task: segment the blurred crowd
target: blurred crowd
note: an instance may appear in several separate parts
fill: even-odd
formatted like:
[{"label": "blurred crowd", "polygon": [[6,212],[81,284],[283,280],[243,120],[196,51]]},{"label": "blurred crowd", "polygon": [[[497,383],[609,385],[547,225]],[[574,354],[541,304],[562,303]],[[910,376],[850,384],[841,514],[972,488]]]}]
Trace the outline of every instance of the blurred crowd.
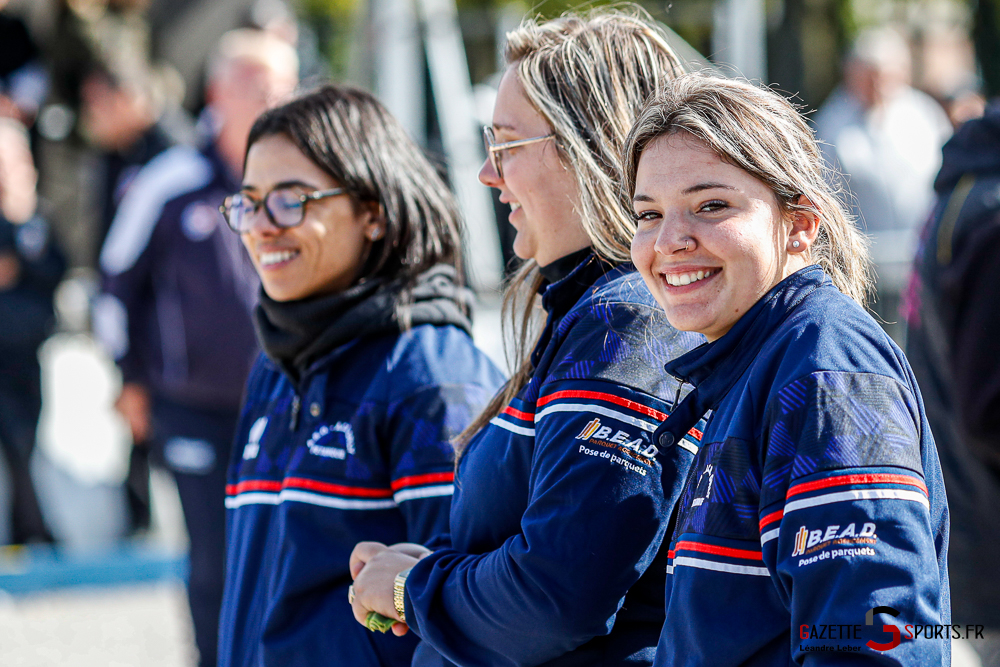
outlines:
[{"label": "blurred crowd", "polygon": [[[213,664],[216,619],[221,591],[224,474],[245,375],[256,349],[251,320],[259,283],[236,237],[227,231],[217,209],[224,197],[238,190],[247,133],[258,113],[294,90],[300,77],[295,25],[288,8],[251,12],[211,47],[197,91],[192,91],[173,66],[155,59],[146,0],[60,0],[53,31],[43,37],[31,33],[23,16],[0,2],[0,444],[7,474],[0,491],[10,497],[10,517],[0,517],[0,543],[54,543],[32,482],[30,463],[43,398],[37,350],[56,327],[55,294],[61,281],[74,280],[89,298],[85,317],[63,317],[57,325],[94,335],[121,370],[124,384],[116,405],[134,439],[127,485],[131,532],[149,528],[149,461],[168,469],[177,481],[192,548],[190,599],[203,666]],[[877,316],[901,345],[907,342],[900,308],[905,304],[913,353],[947,360],[957,344],[972,370],[990,354],[972,346],[996,343],[996,335],[951,339],[964,313],[948,312],[946,322],[928,335],[928,305],[937,295],[921,292],[939,284],[927,259],[927,241],[972,225],[961,212],[969,195],[985,197],[983,188],[942,172],[942,147],[962,124],[983,114],[986,102],[971,83],[943,104],[913,86],[911,45],[900,32],[882,28],[860,33],[843,61],[843,81],[813,117],[827,156],[844,174],[843,190],[861,227],[871,236],[879,273]],[[977,506],[975,487],[988,497],[1000,498],[997,468],[967,451],[969,426],[954,415],[953,380],[927,371],[942,393],[942,420],[957,451],[966,506]],[[988,403],[977,412],[974,445],[996,459],[995,414]],[[979,517],[958,544],[969,559],[987,517]],[[978,277],[989,264],[981,258],[961,278]],[[979,138],[952,162],[990,144]],[[996,380],[971,373],[972,386],[988,385]],[[903,300],[918,248],[917,277]],[[984,286],[977,294],[988,302],[993,290]],[[988,201],[976,215],[995,214]],[[963,201],[948,207],[956,189]],[[922,245],[919,233],[932,215]]]}]

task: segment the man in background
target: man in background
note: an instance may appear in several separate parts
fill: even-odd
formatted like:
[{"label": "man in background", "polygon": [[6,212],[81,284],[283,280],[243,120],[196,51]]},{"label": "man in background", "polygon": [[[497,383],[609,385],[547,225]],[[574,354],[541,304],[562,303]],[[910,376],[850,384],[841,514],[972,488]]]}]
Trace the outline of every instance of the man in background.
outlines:
[{"label": "man in background", "polygon": [[[945,112],[933,98],[911,87],[911,59],[908,45],[901,35],[892,29],[882,28],[861,32],[845,59],[843,80],[815,115],[816,132],[828,162],[838,167],[845,177],[848,194],[846,202],[863,231],[873,236],[873,255],[878,271],[878,298],[873,308],[885,324],[897,322],[899,302],[915,247],[918,229],[925,220],[933,201],[932,181],[941,163],[940,150],[952,131]],[[902,345],[902,327],[889,325],[886,330]]]},{"label": "man in background", "polygon": [[160,154],[138,173],[121,202],[99,257],[104,289],[94,308],[94,330],[122,369],[124,385],[116,406],[130,425],[135,441],[153,441],[153,461],[160,460],[175,477],[190,538],[189,600],[202,667],[214,667],[224,570],[225,474],[245,380],[257,348],[251,317],[257,296],[258,280],[237,236],[229,231],[217,209],[224,197],[239,190],[247,135],[257,115],[293,92],[297,82],[297,56],[290,45],[267,32],[239,29],[223,36],[209,66],[206,94],[208,105],[202,125],[209,137],[201,150],[178,146]]},{"label": "man in background", "polygon": [[0,324],[0,451],[4,457],[12,491],[10,534],[5,535],[6,518],[0,520],[0,543],[46,543],[54,541],[44,520],[30,472],[30,465],[41,407],[41,372],[37,351],[50,333],[54,318],[53,295],[65,269],[63,258],[54,245],[47,224],[37,214],[36,173],[25,128],[12,119],[0,118]]}]

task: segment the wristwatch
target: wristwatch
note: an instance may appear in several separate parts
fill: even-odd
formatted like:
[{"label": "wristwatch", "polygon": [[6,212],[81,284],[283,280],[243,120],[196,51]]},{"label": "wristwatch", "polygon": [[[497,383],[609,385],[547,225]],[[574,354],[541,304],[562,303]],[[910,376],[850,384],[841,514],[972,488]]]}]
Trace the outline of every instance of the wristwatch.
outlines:
[{"label": "wristwatch", "polygon": [[405,613],[405,582],[412,568],[412,565],[395,576],[393,590],[393,596],[394,606],[400,620],[406,624]]}]

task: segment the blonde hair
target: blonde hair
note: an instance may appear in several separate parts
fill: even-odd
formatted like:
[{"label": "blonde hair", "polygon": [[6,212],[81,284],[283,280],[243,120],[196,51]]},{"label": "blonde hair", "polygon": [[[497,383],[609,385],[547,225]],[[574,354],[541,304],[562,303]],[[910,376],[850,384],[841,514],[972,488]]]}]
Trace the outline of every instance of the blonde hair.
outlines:
[{"label": "blonde hair", "polygon": [[[798,210],[814,213],[819,219],[818,237],[809,250],[811,259],[820,265],[840,290],[865,307],[873,290],[873,271],[866,238],[858,229],[840,201],[828,175],[831,168],[824,161],[811,129],[795,107],[779,94],[744,81],[721,78],[700,73],[691,73],[677,78],[646,104],[624,144],[623,158],[625,169],[622,205],[631,205],[638,163],[645,148],[657,138],[685,131],[704,143],[723,160],[745,171],[767,185],[786,215]],[[799,204],[802,195],[809,203]]]},{"label": "blonde hair", "polygon": [[[683,71],[682,63],[668,43],[666,35],[640,7],[627,9],[597,9],[585,14],[571,13],[550,21],[528,18],[506,36],[505,60],[518,77],[528,99],[552,127],[561,160],[575,176],[580,194],[577,213],[596,253],[613,264],[629,261],[635,221],[619,200],[622,166],[619,151],[645,99]],[[504,295],[503,320],[513,333],[513,349],[508,351],[516,371],[479,417],[456,439],[459,449],[509,403],[530,379],[534,370],[529,358],[530,346],[537,340],[538,291],[544,281],[534,260],[527,260],[508,281]]]}]

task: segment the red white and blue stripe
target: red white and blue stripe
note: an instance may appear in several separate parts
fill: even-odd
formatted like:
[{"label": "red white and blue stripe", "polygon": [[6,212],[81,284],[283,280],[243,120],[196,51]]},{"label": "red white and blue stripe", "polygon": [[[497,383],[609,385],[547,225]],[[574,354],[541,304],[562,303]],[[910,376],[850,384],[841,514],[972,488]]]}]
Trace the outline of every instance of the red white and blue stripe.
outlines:
[{"label": "red white and blue stripe", "polygon": [[[572,413],[576,412],[607,417],[651,433],[668,417],[667,413],[627,398],[606,392],[568,389],[553,392],[539,397],[534,406],[516,399],[489,423],[514,433],[530,437],[535,437],[535,425],[543,419],[555,413]],[[678,444],[692,453],[697,453],[703,432],[693,427]]]},{"label": "red white and blue stripe", "polygon": [[226,508],[235,508],[247,505],[275,505],[290,501],[345,510],[376,510],[393,508],[408,500],[452,495],[454,491],[454,472],[440,472],[405,477],[394,480],[389,488],[352,486],[325,482],[299,477],[287,477],[282,480],[245,480],[226,486]]},{"label": "red white and blue stripe", "polygon": [[683,534],[668,552],[667,574],[673,574],[676,567],[686,567],[734,574],[756,576],[769,576],[769,571],[763,564],[763,555],[759,548],[747,548],[744,542],[740,542],[740,546],[722,544],[718,540],[695,534]]},{"label": "red white and blue stripe", "polygon": [[914,474],[903,472],[884,473],[875,472],[844,473],[828,477],[795,483],[788,488],[783,508],[766,514],[760,520],[761,545],[778,538],[780,521],[786,515],[802,509],[843,502],[853,502],[861,500],[900,500],[918,503],[929,509],[928,490],[922,479]]}]

